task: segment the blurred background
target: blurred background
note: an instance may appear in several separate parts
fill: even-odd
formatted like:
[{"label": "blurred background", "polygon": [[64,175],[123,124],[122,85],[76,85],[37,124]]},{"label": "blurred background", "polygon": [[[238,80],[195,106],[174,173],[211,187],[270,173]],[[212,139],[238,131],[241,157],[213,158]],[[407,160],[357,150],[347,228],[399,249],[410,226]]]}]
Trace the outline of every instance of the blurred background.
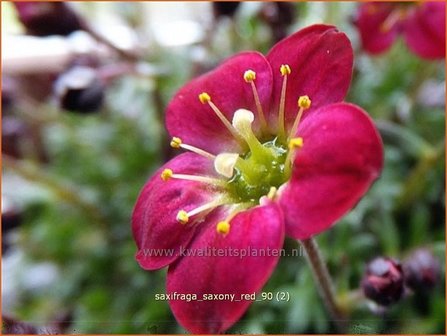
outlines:
[{"label": "blurred background", "polygon": [[[228,56],[242,50],[256,50],[266,53],[275,42],[307,25],[322,22],[335,25],[350,37],[355,51],[355,70],[347,101],[360,105],[373,117],[382,135],[385,147],[385,166],[381,177],[357,206],[332,229],[316,237],[335,281],[339,303],[351,315],[350,333],[445,333],[445,61],[425,61],[410,53],[400,38],[387,53],[372,57],[362,51],[354,21],[358,8],[358,3],[320,2],[282,3],[268,2],[229,3],[187,2],[95,2],[16,4],[2,2],[2,297],[3,331],[11,333],[185,333],[173,317],[167,302],[154,300],[155,293],[165,293],[166,270],[147,272],[141,269],[134,259],[136,247],[131,234],[130,218],[138,193],[152,172],[173,155],[164,126],[165,107],[177,89],[191,78],[211,69]],[[227,333],[329,333],[335,331],[319,297],[304,257],[286,257],[282,259],[263,291],[289,291],[290,302],[265,301],[253,303],[243,318]],[[421,272],[431,272],[420,290],[407,289],[396,303],[384,307],[364,298],[360,284],[369,261],[377,257],[392,257],[408,264],[422,251],[431,256]],[[297,241],[286,240],[285,249],[297,248]]]}]

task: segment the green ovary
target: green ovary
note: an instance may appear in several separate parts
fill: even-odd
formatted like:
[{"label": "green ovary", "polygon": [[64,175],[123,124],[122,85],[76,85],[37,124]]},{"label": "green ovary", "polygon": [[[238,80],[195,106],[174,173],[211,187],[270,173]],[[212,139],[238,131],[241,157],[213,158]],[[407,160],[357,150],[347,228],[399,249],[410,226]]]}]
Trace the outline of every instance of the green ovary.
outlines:
[{"label": "green ovary", "polygon": [[236,165],[235,174],[228,183],[228,190],[231,197],[237,203],[249,203],[258,204],[261,197],[267,195],[271,187],[277,188],[287,181],[290,173],[286,173],[285,164],[287,153],[287,148],[276,139],[261,144],[264,148],[268,149],[261,154],[255,155],[249,152],[242,156],[243,163]]}]

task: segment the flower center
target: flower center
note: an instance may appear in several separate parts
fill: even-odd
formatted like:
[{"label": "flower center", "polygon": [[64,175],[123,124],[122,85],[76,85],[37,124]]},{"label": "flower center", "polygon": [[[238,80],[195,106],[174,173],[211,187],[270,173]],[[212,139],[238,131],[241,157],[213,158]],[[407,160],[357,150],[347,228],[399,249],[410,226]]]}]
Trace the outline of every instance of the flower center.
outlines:
[{"label": "flower center", "polygon": [[250,202],[254,204],[258,203],[261,197],[267,195],[272,186],[277,188],[287,181],[289,177],[285,172],[285,163],[287,155],[287,149],[277,143],[277,137],[271,141],[263,143],[262,146],[267,150],[265,154],[257,155],[255,153],[249,152],[241,157],[244,163],[236,166],[234,176],[228,181],[228,188],[232,198],[239,202]]},{"label": "flower center", "polygon": [[227,185],[228,193],[235,203],[243,202],[250,203],[254,205],[258,204],[261,197],[267,195],[272,187],[277,188],[287,181],[290,176],[290,169],[285,169],[288,151],[286,147],[279,141],[277,137],[272,140],[262,143],[257,139],[252,130],[251,125],[254,120],[254,114],[247,110],[241,109],[235,112],[232,124],[246,142],[249,148],[248,152],[237,155],[227,153],[219,154],[215,162],[216,171],[222,175],[230,178]]},{"label": "flower center", "polygon": [[207,158],[213,161],[215,170],[221,177],[202,176],[178,174],[169,169],[165,169],[160,177],[165,181],[172,179],[184,179],[203,183],[212,186],[216,192],[216,196],[213,200],[190,211],[178,210],[177,221],[183,225],[190,223],[190,218],[194,216],[197,222],[217,207],[224,206],[228,207],[228,216],[217,223],[216,230],[219,234],[226,235],[230,230],[230,221],[239,212],[261,203],[262,197],[275,198],[277,189],[289,180],[292,172],[292,162],[297,150],[303,146],[303,139],[296,135],[303,112],[310,107],[311,101],[308,96],[300,96],[298,102],[298,110],[296,118],[289,131],[285,124],[285,101],[287,85],[287,77],[292,73],[289,65],[281,65],[280,70],[283,80],[278,111],[278,128],[275,136],[266,121],[255,83],[256,73],[252,70],[247,70],[242,77],[251,86],[261,128],[261,137],[268,140],[261,143],[252,130],[252,124],[256,118],[252,111],[241,109],[235,111],[231,123],[213,102],[210,95],[204,92],[199,95],[199,101],[203,104],[208,104],[211,110],[215,113],[243,150],[239,153],[222,153],[214,155],[204,150],[182,142],[180,138],[176,137],[172,138],[171,143],[172,148],[182,148]]}]

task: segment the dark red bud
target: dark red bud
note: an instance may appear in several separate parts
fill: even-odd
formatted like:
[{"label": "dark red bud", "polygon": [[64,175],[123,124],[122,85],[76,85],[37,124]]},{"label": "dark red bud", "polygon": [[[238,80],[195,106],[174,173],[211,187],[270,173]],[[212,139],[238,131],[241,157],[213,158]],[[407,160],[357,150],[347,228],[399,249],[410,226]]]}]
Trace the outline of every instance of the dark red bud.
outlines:
[{"label": "dark red bud", "polygon": [[407,257],[403,265],[405,277],[405,282],[407,286],[415,291],[424,291],[432,289],[440,281],[441,273],[441,268],[439,260],[434,256],[430,250],[422,248],[414,251]]},{"label": "dark red bud", "polygon": [[55,93],[58,99],[61,108],[69,111],[81,113],[89,113],[98,111],[101,108],[104,97],[104,85],[97,75],[96,69],[81,66],[77,66],[62,74],[55,83]]},{"label": "dark red bud", "polygon": [[81,29],[81,23],[79,18],[76,13],[72,10],[70,6],[63,2],[46,2],[41,1],[37,2],[13,2],[13,4],[16,8],[19,19],[26,29],[27,34],[37,36],[63,35],[64,36],[68,35],[73,32]]},{"label": "dark red bud", "polygon": [[383,306],[387,306],[398,301],[402,296],[404,292],[404,280],[402,268],[399,262],[393,259],[389,258],[378,257],[368,264],[362,283],[362,288],[366,297]]}]

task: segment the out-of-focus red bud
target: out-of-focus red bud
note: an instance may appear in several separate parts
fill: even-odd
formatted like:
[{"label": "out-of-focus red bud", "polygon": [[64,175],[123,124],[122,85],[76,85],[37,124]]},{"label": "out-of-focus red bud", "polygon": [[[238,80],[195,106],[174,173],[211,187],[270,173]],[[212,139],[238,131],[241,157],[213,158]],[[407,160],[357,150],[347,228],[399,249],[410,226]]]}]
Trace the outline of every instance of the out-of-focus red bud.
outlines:
[{"label": "out-of-focus red bud", "polygon": [[404,292],[404,278],[402,268],[399,262],[393,259],[389,258],[378,257],[372,261],[367,266],[366,271],[361,284],[364,293],[366,297],[383,306],[387,306],[400,300]]},{"label": "out-of-focus red bud", "polygon": [[441,276],[441,268],[439,260],[434,256],[430,250],[423,248],[414,251],[407,257],[403,264],[405,279],[405,284],[414,291],[426,291],[431,289],[439,283]]},{"label": "out-of-focus red bud", "polygon": [[37,36],[63,35],[64,36],[68,35],[73,32],[81,29],[81,21],[75,12],[71,8],[69,5],[63,2],[49,2],[38,1],[34,2],[13,2],[18,14],[19,19],[24,26],[27,34]]}]

